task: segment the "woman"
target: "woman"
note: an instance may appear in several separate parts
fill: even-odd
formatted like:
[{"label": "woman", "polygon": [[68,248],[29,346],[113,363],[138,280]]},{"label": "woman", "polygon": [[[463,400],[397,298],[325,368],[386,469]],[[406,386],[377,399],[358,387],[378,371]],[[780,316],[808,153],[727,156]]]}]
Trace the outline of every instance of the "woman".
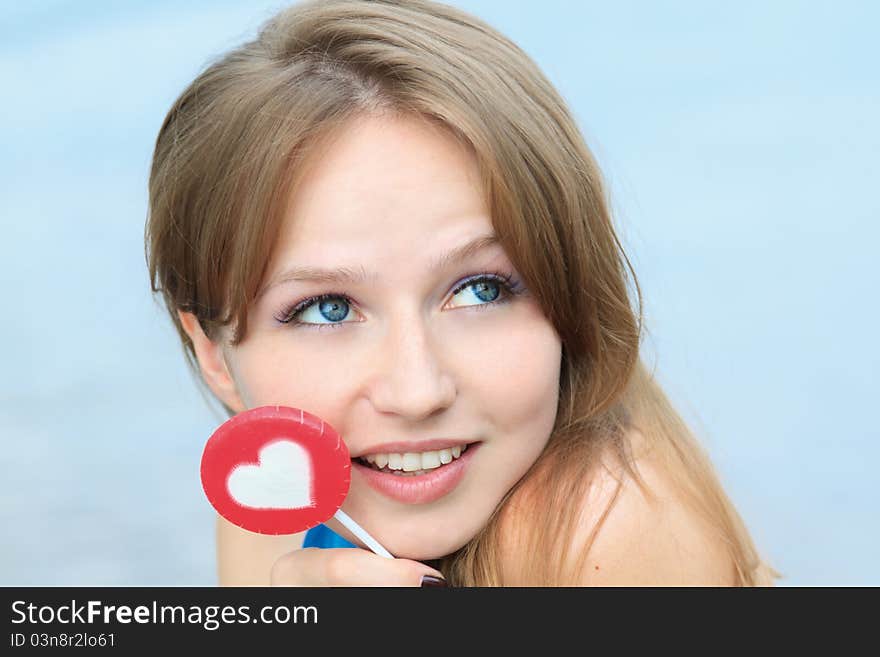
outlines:
[{"label": "woman", "polygon": [[751,585],[772,583],[773,571],[763,563],[701,449],[638,357],[642,315],[633,311],[626,282],[630,266],[613,229],[597,168],[565,104],[530,59],[505,37],[464,12],[431,2],[329,0],[293,6],[267,23],[255,40],[235,49],[203,72],[175,102],[158,135],[151,176],[147,247],[153,290],[161,291],[191,363],[230,414],[272,403],[302,408],[328,421],[345,439],[352,456],[352,486],[343,508],[398,558],[391,560],[347,546],[348,530],[279,537],[254,536],[218,518],[218,559],[222,584],[391,585]]}]

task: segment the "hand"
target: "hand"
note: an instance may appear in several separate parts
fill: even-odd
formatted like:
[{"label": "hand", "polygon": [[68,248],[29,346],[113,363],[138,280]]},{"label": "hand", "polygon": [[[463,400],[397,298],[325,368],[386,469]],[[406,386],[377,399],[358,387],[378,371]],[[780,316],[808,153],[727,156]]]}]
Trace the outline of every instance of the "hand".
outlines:
[{"label": "hand", "polygon": [[276,561],[271,569],[270,582],[272,586],[350,587],[364,586],[417,587],[422,585],[422,577],[427,576],[437,578],[445,582],[440,572],[420,562],[406,559],[389,559],[360,548],[319,548],[309,547],[286,553]]}]

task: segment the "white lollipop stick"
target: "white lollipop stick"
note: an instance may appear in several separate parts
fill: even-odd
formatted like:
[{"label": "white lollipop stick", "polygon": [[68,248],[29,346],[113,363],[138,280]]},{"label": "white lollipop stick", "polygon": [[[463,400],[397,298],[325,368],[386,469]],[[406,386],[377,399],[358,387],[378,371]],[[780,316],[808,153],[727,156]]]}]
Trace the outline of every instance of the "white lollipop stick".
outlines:
[{"label": "white lollipop stick", "polygon": [[392,555],[340,508],[336,512],[333,517],[338,521],[356,536],[364,543],[375,553],[384,557],[394,559]]}]

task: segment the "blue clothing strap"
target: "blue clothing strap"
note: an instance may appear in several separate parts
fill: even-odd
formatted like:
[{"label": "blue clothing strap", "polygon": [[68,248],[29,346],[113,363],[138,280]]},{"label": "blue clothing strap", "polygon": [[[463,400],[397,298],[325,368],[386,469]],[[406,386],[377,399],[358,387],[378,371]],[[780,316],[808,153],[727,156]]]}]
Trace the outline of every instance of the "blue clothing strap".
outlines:
[{"label": "blue clothing strap", "polygon": [[323,524],[320,524],[315,527],[307,531],[302,548],[312,547],[325,548],[355,548],[356,546]]}]

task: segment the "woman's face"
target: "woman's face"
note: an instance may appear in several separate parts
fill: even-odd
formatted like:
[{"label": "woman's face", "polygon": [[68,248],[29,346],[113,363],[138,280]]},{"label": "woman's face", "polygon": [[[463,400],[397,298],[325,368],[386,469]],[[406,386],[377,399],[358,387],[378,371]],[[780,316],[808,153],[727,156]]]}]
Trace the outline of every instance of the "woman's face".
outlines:
[{"label": "woman's face", "polygon": [[[397,557],[434,559],[460,548],[483,527],[502,498],[539,456],[549,437],[557,411],[561,341],[498,244],[491,241],[493,226],[483,201],[475,157],[439,128],[415,118],[363,117],[346,125],[315,157],[291,197],[263,286],[249,317],[247,338],[238,346],[224,346],[226,362],[238,392],[237,407],[283,404],[310,411],[332,425],[344,439],[352,456],[351,490],[342,508]],[[352,539],[335,521],[330,526]]]}]

